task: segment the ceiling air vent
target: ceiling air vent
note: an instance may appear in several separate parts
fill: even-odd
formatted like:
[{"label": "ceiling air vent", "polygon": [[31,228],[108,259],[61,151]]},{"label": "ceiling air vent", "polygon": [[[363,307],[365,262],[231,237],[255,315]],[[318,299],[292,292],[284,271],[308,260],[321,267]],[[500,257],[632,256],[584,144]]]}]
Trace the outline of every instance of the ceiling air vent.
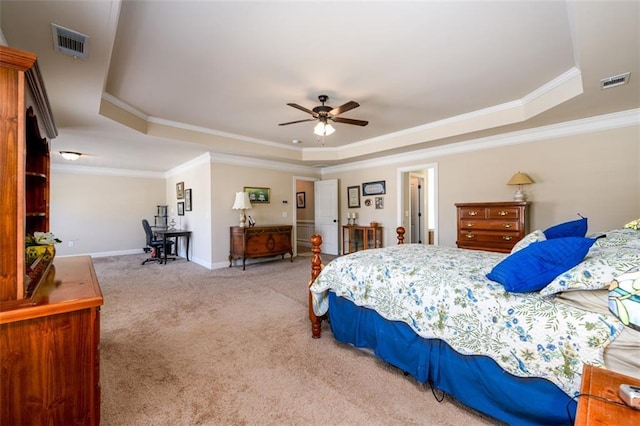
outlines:
[{"label": "ceiling air vent", "polygon": [[600,80],[600,85],[601,89],[606,89],[628,83],[630,75],[630,72],[614,76]]},{"label": "ceiling air vent", "polygon": [[89,36],[52,23],[52,27],[54,48],[57,51],[72,57],[86,60],[88,56],[88,42]]}]

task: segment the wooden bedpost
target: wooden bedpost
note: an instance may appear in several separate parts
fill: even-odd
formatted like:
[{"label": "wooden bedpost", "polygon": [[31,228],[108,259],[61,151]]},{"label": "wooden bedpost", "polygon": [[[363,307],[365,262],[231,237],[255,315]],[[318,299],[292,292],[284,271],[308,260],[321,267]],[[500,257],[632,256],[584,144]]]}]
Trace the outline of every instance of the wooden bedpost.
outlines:
[{"label": "wooden bedpost", "polygon": [[[312,253],[313,253],[311,261],[312,266],[311,279],[309,283],[309,287],[314,283],[321,270],[321,265],[322,261],[320,256],[321,250],[322,239],[321,235],[315,234],[310,239],[312,246]],[[321,338],[321,328],[322,320],[326,318],[326,315],[318,316],[314,313],[312,299],[311,291],[309,291],[309,318],[312,324],[312,338]]]},{"label": "wooden bedpost", "polygon": [[[310,239],[312,246],[311,252],[313,253],[311,261],[312,268],[311,273],[311,279],[308,285],[309,287],[313,284],[320,273],[322,266],[322,262],[320,254],[321,250],[322,239],[321,235],[315,234]],[[314,313],[313,308],[312,295],[309,289],[309,299],[308,304],[309,316],[312,326],[312,338],[321,338],[321,325],[323,320],[327,318],[327,315],[318,316]],[[396,228],[398,244],[404,244],[404,240],[405,228],[401,226]]]}]

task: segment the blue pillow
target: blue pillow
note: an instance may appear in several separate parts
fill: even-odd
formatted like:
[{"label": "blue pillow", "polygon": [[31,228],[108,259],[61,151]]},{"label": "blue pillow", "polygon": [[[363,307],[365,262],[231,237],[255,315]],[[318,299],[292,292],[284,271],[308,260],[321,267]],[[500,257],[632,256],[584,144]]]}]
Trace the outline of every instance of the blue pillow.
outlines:
[{"label": "blue pillow", "polygon": [[568,237],[585,237],[588,227],[587,222],[587,218],[582,218],[577,220],[571,221],[556,225],[547,229],[543,231],[547,239],[561,238]]},{"label": "blue pillow", "polygon": [[487,276],[490,280],[501,283],[507,291],[518,293],[537,291],[543,288],[559,275],[580,263],[596,240],[591,238],[565,237],[532,243],[527,247],[512,254],[496,265]]}]

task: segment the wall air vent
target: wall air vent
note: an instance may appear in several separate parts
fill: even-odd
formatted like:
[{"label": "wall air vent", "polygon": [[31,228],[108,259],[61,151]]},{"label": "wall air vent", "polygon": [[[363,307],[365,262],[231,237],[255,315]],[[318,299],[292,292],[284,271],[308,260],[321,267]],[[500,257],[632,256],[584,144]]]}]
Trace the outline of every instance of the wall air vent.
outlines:
[{"label": "wall air vent", "polygon": [[78,59],[82,59],[86,60],[88,57],[88,42],[89,36],[52,23],[52,28],[54,49],[59,52]]},{"label": "wall air vent", "polygon": [[628,83],[630,76],[630,72],[614,76],[600,80],[600,85],[601,89],[606,89]]}]

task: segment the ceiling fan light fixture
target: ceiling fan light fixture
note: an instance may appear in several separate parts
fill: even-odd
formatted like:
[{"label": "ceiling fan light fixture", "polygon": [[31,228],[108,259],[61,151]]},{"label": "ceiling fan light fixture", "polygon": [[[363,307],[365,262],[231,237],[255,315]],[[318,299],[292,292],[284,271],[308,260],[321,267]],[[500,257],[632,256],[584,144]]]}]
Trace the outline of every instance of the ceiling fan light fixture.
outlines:
[{"label": "ceiling fan light fixture", "polygon": [[320,121],[314,128],[314,134],[318,135],[319,136],[328,136],[334,133],[335,129],[332,125],[327,123],[323,121]]}]

